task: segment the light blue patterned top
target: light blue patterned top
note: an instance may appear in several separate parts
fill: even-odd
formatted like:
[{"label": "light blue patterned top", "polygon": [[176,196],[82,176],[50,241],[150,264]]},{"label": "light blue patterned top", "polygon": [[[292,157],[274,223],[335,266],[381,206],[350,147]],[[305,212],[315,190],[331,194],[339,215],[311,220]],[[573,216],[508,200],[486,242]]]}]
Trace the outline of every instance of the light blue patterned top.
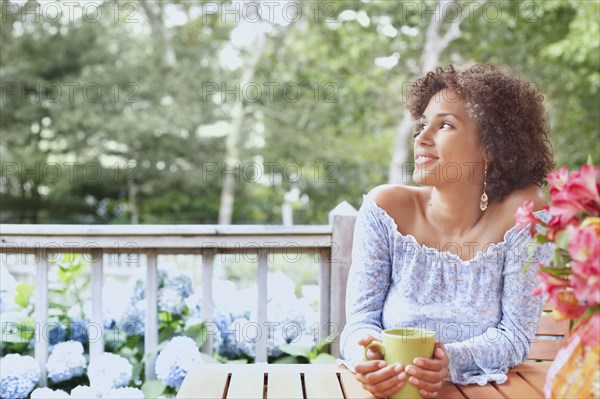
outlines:
[{"label": "light blue patterned top", "polygon": [[[503,241],[492,244],[467,261],[451,253],[420,245],[413,236],[399,234],[395,221],[371,199],[365,196],[357,217],[353,244],[352,263],[348,281],[346,301],[346,325],[341,336],[341,348],[343,357],[352,361],[362,360],[362,348],[357,343],[358,339],[369,334],[380,338],[382,329],[398,327],[418,327],[436,331],[436,340],[445,343],[450,361],[450,379],[453,383],[464,384],[476,383],[483,385],[490,381],[505,382],[507,370],[526,360],[531,342],[536,332],[542,309],[542,297],[532,297],[531,292],[537,284],[536,273],[538,261],[547,265],[554,249],[550,244],[538,245],[530,241],[529,228],[519,230],[516,225],[505,233]],[[550,215],[545,211],[536,211],[535,215],[546,222]],[[530,258],[528,252],[532,254],[531,266],[523,273],[522,268]]]}]

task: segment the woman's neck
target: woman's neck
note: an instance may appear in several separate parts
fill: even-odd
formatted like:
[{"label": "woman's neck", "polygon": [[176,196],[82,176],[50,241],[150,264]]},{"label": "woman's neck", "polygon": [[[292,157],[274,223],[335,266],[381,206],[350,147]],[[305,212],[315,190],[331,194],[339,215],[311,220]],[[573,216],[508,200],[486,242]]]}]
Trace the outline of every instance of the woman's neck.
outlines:
[{"label": "woman's neck", "polygon": [[480,189],[470,184],[469,187],[454,187],[441,189],[433,188],[431,192],[431,206],[428,206],[426,213],[428,218],[439,232],[445,236],[457,238],[462,236],[477,224],[484,214],[480,208],[480,198],[482,193]]}]

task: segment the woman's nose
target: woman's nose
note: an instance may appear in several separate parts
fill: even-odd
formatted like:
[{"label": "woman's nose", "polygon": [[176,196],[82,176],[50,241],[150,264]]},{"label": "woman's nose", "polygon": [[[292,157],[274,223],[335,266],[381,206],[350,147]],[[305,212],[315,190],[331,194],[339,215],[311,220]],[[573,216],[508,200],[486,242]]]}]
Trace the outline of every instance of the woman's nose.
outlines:
[{"label": "woman's nose", "polygon": [[430,126],[425,126],[419,133],[416,138],[415,140],[415,144],[418,145],[430,145],[432,142],[431,130]]}]

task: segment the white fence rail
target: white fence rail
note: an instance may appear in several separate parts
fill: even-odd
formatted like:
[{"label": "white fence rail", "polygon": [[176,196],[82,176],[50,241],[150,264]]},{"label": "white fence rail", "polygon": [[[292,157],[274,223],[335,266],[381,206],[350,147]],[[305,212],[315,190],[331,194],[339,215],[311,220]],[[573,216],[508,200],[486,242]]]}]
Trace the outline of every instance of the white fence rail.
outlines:
[{"label": "white fence rail", "polygon": [[[144,342],[146,354],[150,352],[158,345],[158,310],[157,303],[158,281],[157,256],[164,254],[200,254],[202,258],[202,316],[206,322],[212,321],[213,275],[213,261],[216,254],[254,253],[257,257],[257,270],[256,277],[258,297],[257,325],[267,325],[267,276],[269,255],[291,251],[319,254],[320,262],[319,280],[320,292],[320,304],[319,315],[321,333],[328,334],[334,325],[339,333],[345,322],[345,285],[349,267],[356,210],[344,201],[330,212],[330,225],[312,226],[212,225],[11,225],[5,224],[0,226],[1,253],[34,254],[37,263],[35,294],[35,321],[37,326],[35,334],[35,357],[42,369],[41,386],[46,386],[45,366],[48,356],[49,341],[42,336],[43,327],[48,324],[48,280],[49,260],[52,256],[64,252],[88,253],[92,258],[91,273],[92,315],[89,325],[103,326],[103,304],[104,254],[115,253],[131,254],[145,258],[147,303]],[[261,334],[256,347],[256,362],[267,362],[267,334]],[[90,357],[96,357],[104,351],[104,339],[93,339],[90,333]],[[154,378],[155,355],[146,360],[145,367],[146,379]],[[212,352],[211,343],[209,339],[203,350],[206,354]],[[339,346],[336,342],[332,346],[332,353],[339,357]]]}]

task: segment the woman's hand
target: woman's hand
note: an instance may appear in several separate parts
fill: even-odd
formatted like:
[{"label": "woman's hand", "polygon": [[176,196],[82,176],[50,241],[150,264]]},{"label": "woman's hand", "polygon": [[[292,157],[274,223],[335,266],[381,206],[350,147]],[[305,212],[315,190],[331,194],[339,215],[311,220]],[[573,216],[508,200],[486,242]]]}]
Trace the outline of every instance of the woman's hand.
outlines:
[{"label": "woman's hand", "polygon": [[[360,362],[355,365],[356,377],[365,389],[378,398],[385,398],[397,392],[405,383],[407,377],[402,364],[398,363],[387,366],[383,360],[383,357],[376,347],[372,347],[368,349],[367,356],[368,360]],[[370,336],[362,339],[358,343],[363,347],[369,344],[374,338]]]},{"label": "woman's hand", "polygon": [[441,342],[437,342],[435,346],[433,359],[417,358],[414,361],[414,365],[410,365],[406,367],[406,373],[409,377],[408,382],[418,387],[421,395],[425,398],[433,398],[437,396],[438,392],[441,388],[444,380],[449,374],[449,362],[446,350],[444,346]]}]

